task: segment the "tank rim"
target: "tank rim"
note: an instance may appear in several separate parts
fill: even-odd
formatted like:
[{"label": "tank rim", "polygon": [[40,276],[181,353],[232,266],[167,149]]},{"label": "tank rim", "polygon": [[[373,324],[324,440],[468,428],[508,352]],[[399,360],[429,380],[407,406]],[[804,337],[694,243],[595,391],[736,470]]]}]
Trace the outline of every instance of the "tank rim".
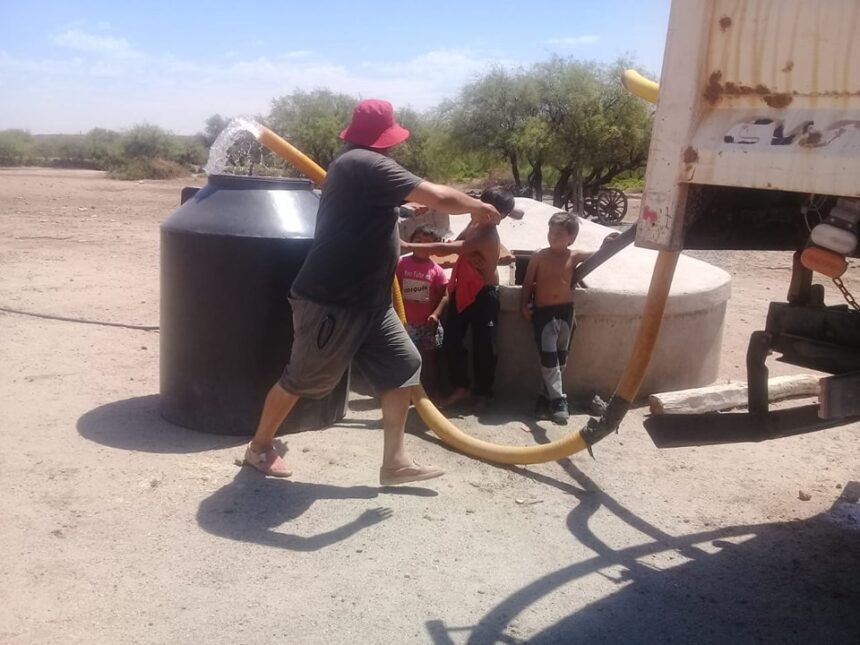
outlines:
[{"label": "tank rim", "polygon": [[271,190],[312,190],[314,185],[310,180],[301,178],[290,178],[234,175],[219,175],[208,175],[208,184],[222,188],[256,189]]}]

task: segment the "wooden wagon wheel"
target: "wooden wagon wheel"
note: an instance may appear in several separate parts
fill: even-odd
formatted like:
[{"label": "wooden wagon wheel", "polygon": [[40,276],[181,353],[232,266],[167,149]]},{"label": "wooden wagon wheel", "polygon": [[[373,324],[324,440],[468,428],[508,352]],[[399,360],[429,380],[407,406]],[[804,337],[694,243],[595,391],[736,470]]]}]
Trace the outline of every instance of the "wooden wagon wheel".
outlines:
[{"label": "wooden wagon wheel", "polygon": [[615,189],[606,189],[600,191],[596,199],[596,208],[598,220],[601,224],[607,225],[620,223],[626,214],[628,204],[626,195],[621,190]]},{"label": "wooden wagon wheel", "polygon": [[584,197],[582,207],[582,212],[586,218],[599,218],[599,213],[598,208],[597,197]]}]

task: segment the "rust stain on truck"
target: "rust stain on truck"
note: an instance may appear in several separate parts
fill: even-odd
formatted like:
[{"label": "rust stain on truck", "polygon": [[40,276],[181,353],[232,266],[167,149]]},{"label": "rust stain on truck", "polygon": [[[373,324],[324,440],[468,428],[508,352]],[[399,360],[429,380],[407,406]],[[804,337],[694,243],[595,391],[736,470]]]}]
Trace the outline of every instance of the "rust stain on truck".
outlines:
[{"label": "rust stain on truck", "polygon": [[704,98],[712,105],[718,103],[722,97],[745,96],[759,96],[764,103],[773,108],[783,108],[789,105],[793,99],[793,95],[787,92],[773,92],[767,85],[760,83],[753,85],[741,82],[727,81],[721,84],[722,73],[718,69],[710,75],[708,84],[703,93]]},{"label": "rust stain on truck", "polygon": [[768,94],[762,97],[765,103],[769,106],[775,108],[785,108],[792,102],[793,96],[787,93],[779,93],[775,94]]},{"label": "rust stain on truck", "polygon": [[710,74],[708,85],[704,88],[703,97],[712,105],[717,103],[724,92],[724,88],[721,83],[722,73],[719,69]]}]

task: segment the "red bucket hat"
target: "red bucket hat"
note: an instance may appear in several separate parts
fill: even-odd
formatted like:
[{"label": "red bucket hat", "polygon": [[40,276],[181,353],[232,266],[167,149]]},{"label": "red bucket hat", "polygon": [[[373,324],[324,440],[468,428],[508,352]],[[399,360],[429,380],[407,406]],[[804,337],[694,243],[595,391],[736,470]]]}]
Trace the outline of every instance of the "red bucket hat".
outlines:
[{"label": "red bucket hat", "polygon": [[350,125],[340,133],[340,138],[350,143],[370,148],[381,149],[389,148],[404,142],[408,139],[410,132],[395,122],[392,104],[388,101],[376,99],[366,99],[356,105]]}]

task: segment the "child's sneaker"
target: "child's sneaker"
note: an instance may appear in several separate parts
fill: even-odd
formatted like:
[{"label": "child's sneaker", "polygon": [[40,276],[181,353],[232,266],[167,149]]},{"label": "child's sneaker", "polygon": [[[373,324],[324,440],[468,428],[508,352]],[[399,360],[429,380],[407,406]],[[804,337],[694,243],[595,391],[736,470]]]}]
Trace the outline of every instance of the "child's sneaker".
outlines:
[{"label": "child's sneaker", "polygon": [[552,421],[558,424],[563,425],[567,424],[569,417],[569,412],[567,400],[565,396],[560,397],[560,398],[552,400],[550,404]]},{"label": "child's sneaker", "polygon": [[535,417],[539,420],[550,420],[550,401],[543,395],[539,395],[536,402],[535,409]]}]

